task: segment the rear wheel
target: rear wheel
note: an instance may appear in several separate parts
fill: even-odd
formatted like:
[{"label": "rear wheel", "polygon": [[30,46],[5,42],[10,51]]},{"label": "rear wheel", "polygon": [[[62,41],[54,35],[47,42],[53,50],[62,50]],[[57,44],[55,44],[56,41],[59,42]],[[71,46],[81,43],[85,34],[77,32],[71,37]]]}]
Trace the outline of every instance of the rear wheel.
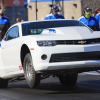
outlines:
[{"label": "rear wheel", "polygon": [[0,88],[7,88],[8,84],[8,80],[6,79],[4,79],[0,78]]},{"label": "rear wheel", "polygon": [[76,73],[72,74],[64,74],[59,76],[59,79],[62,85],[75,85],[77,81],[78,74]]},{"label": "rear wheel", "polygon": [[25,57],[24,60],[24,65],[23,63],[25,77],[29,87],[32,88],[34,88],[38,86],[40,82],[40,74],[37,74],[34,69],[31,56],[29,52]]}]

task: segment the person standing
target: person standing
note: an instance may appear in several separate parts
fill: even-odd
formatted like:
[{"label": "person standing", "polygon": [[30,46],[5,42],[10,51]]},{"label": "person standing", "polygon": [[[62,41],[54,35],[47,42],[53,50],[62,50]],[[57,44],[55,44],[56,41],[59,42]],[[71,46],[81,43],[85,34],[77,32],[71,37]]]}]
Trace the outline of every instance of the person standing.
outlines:
[{"label": "person standing", "polygon": [[92,9],[88,8],[86,8],[83,13],[85,15],[80,18],[79,17],[79,21],[91,28],[92,30],[97,31],[98,31],[99,27],[99,23],[97,19],[95,17],[91,16],[92,12]]},{"label": "person standing", "polygon": [[16,18],[16,23],[19,23],[20,22],[19,18]]},{"label": "person standing", "polygon": [[74,19],[74,16],[72,16],[72,19]]},{"label": "person standing", "polygon": [[22,22],[24,22],[23,18],[21,21]]},{"label": "person standing", "polygon": [[100,30],[100,13],[99,13],[98,14],[97,13],[95,17],[99,22],[99,32]]},{"label": "person standing", "polygon": [[51,14],[47,15],[44,19],[44,20],[57,19],[65,19],[63,15],[59,14],[58,15],[59,10],[57,6],[55,4],[53,7],[52,5]]},{"label": "person standing", "polygon": [[97,13],[97,11],[93,11],[92,14],[93,17],[95,17]]},{"label": "person standing", "polygon": [[10,23],[8,17],[4,16],[4,12],[1,8],[0,11],[0,41],[1,41],[5,34],[7,30],[10,26]]}]

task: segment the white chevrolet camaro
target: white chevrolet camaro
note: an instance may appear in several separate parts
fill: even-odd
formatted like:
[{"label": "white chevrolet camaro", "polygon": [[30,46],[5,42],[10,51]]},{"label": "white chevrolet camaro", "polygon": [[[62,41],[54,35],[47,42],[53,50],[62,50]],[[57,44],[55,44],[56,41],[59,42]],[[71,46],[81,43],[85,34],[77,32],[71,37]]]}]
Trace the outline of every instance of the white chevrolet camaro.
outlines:
[{"label": "white chevrolet camaro", "polygon": [[62,85],[75,85],[77,81],[78,73],[82,72],[98,70],[100,69],[100,32],[98,31],[93,31],[89,28],[80,22],[76,20],[67,20],[63,19],[65,20],[56,20],[42,21],[44,20],[38,21],[30,21],[18,23],[10,27],[3,39],[0,43],[0,87],[2,88],[6,88],[9,82],[16,80],[20,80],[25,79],[22,77],[25,77],[30,88],[33,88],[38,86],[40,82],[41,79],[43,79],[47,78],[52,75],[58,77]]}]

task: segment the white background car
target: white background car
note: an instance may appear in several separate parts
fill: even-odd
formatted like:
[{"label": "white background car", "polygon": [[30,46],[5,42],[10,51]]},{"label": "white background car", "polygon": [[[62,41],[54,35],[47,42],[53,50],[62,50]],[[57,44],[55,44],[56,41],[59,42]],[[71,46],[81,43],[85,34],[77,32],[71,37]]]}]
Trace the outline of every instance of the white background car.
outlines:
[{"label": "white background car", "polygon": [[6,88],[10,80],[17,77],[19,79],[25,75],[25,77],[30,88],[33,88],[39,85],[41,79],[47,78],[51,75],[59,77],[60,82],[64,85],[75,85],[77,80],[78,73],[88,71],[96,70],[100,69],[100,32],[95,32],[80,22],[76,20],[52,20],[48,21],[32,21],[17,23],[10,27],[0,44],[0,87],[2,88]]}]

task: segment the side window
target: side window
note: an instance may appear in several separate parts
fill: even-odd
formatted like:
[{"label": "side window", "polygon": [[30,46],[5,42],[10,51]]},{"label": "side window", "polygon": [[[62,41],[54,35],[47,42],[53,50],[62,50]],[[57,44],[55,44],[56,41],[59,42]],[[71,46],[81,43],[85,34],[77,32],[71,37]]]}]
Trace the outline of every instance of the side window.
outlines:
[{"label": "side window", "polygon": [[16,26],[12,28],[7,32],[5,39],[5,40],[9,40],[19,37],[19,31],[18,26]]}]

